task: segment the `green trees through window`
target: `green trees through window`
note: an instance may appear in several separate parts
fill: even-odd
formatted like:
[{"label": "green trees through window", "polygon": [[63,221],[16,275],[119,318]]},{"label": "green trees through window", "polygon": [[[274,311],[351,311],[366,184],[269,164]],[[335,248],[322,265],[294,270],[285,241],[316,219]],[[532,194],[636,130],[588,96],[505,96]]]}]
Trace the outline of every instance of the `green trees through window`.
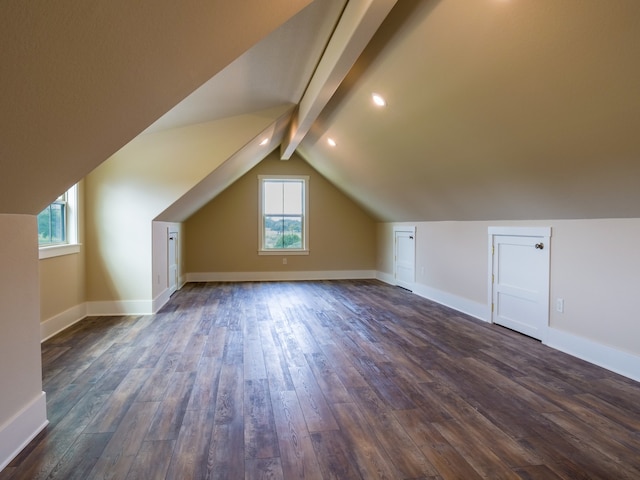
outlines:
[{"label": "green trees through window", "polygon": [[62,195],[58,200],[46,207],[38,216],[38,237],[39,245],[52,245],[61,244],[66,242],[66,199]]}]

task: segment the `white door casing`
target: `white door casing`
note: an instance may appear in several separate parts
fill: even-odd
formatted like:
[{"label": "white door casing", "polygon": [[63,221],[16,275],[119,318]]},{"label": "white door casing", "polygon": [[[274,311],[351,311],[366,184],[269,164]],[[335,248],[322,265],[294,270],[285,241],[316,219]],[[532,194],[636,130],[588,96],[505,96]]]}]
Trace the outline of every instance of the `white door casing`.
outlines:
[{"label": "white door casing", "polygon": [[394,278],[397,285],[410,290],[414,289],[415,275],[415,226],[398,226],[394,228]]},{"label": "white door casing", "polygon": [[178,283],[178,274],[179,276],[178,261],[179,256],[178,249],[178,232],[169,232],[168,235],[168,286],[170,295],[174,293],[177,289]]},{"label": "white door casing", "polygon": [[491,321],[543,341],[546,340],[549,318],[549,297],[550,243],[551,231],[550,227],[533,228],[511,227],[490,227],[489,232],[490,261],[490,287]]}]

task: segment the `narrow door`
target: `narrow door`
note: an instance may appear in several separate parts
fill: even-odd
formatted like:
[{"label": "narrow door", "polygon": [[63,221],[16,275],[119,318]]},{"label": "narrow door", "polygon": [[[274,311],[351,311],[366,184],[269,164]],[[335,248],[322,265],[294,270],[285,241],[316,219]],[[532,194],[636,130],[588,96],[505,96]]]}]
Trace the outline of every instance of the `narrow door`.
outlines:
[{"label": "narrow door", "polygon": [[178,265],[178,233],[174,232],[170,232],[168,235],[168,278],[170,295],[174,293],[177,289],[179,272]]},{"label": "narrow door", "polygon": [[394,230],[395,238],[395,253],[394,270],[395,280],[397,285],[412,291],[415,280],[415,228],[409,227],[405,230],[398,229]]},{"label": "narrow door", "polygon": [[492,318],[494,322],[540,340],[544,340],[548,324],[549,312],[549,237],[538,236],[493,235]]}]

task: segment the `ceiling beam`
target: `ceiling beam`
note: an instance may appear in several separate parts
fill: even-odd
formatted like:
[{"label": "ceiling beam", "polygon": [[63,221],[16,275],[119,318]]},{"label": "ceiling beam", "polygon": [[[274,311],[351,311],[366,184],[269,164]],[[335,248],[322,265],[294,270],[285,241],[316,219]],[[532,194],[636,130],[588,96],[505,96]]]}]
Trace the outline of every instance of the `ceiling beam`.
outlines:
[{"label": "ceiling beam", "polygon": [[289,128],[281,147],[281,160],[288,160],[294,152],[337,89],[351,68],[392,8],[398,0],[349,0],[323,55],[291,121]]}]

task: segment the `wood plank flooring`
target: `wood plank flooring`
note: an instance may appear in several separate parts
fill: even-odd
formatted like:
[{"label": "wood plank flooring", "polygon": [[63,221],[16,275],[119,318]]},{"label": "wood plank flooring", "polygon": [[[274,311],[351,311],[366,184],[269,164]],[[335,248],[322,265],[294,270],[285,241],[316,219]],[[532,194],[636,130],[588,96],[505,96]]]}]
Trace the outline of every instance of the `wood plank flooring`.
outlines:
[{"label": "wood plank flooring", "polygon": [[486,324],[377,281],[338,281],[334,282],[187,284],[157,316],[89,318],[42,344],[43,372],[50,424],[0,475],[0,480],[45,479],[445,479],[640,479],[640,384],[545,347],[538,342],[498,326]]}]

